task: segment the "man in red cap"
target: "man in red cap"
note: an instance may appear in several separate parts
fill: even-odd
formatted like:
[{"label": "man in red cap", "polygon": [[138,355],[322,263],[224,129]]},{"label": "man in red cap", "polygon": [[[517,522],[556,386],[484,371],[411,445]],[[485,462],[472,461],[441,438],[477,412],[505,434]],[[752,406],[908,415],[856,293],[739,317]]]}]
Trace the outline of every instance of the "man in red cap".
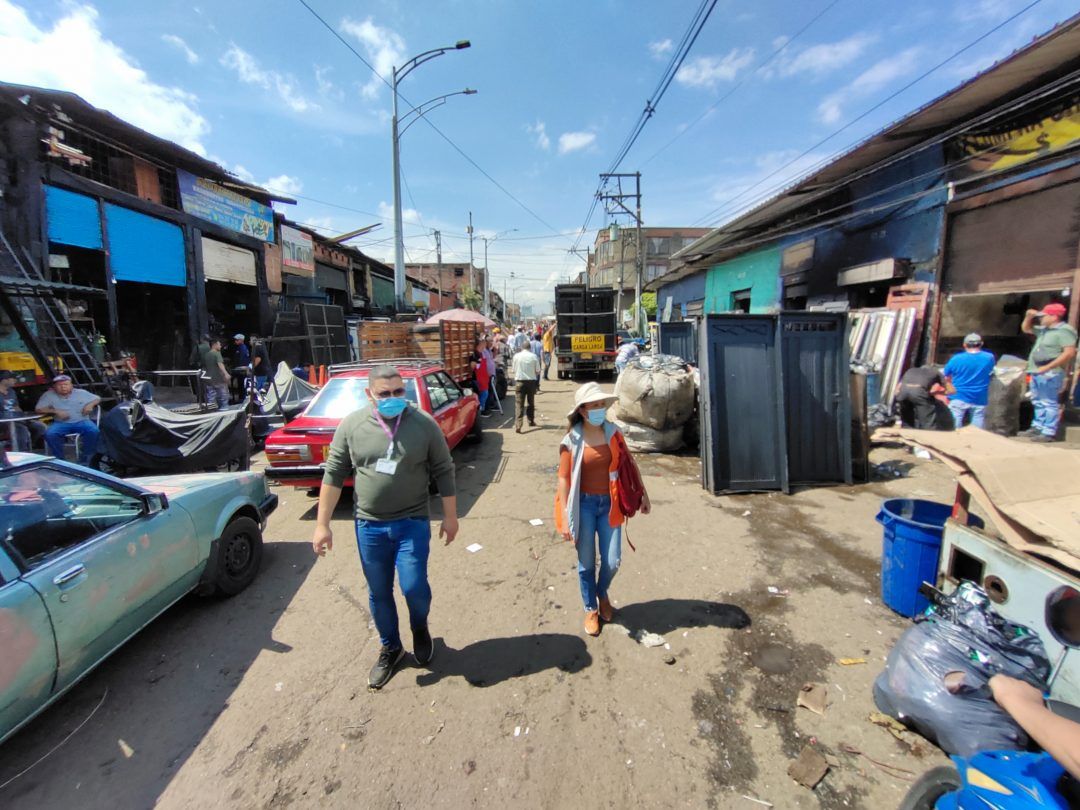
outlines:
[{"label": "man in red cap", "polygon": [[[1030,354],[1027,367],[1035,414],[1031,428],[1024,433],[1039,443],[1056,441],[1060,417],[1059,396],[1067,381],[1071,365],[1077,353],[1078,333],[1064,320],[1067,313],[1065,305],[1056,302],[1048,304],[1040,311],[1029,309],[1026,313],[1021,328],[1024,333],[1036,335],[1036,342]],[[1035,317],[1040,318],[1040,325],[1034,326]]]}]

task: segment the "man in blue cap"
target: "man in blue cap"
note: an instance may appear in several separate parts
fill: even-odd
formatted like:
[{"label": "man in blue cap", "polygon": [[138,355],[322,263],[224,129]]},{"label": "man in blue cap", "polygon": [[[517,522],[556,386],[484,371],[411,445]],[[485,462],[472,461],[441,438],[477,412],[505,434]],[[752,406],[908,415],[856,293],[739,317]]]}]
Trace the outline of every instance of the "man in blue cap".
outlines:
[{"label": "man in blue cap", "polygon": [[943,375],[953,390],[950,394],[949,407],[957,429],[962,428],[969,413],[973,427],[984,428],[988,391],[996,361],[995,355],[983,348],[983,340],[978,333],[970,333],[964,338],[963,351],[954,355],[943,368]]}]

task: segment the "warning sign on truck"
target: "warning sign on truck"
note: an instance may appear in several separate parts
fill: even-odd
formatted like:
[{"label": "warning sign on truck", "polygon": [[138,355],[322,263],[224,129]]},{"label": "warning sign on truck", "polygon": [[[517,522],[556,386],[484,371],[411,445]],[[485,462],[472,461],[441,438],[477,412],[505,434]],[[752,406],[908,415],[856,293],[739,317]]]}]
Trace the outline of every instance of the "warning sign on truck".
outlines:
[{"label": "warning sign on truck", "polygon": [[574,352],[604,352],[604,334],[571,335],[571,350]]}]

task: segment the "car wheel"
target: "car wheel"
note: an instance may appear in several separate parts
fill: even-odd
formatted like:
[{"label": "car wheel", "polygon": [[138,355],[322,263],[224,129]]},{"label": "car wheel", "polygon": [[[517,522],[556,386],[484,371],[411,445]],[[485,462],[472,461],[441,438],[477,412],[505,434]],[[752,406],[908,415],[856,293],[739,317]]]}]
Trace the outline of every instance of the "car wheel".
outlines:
[{"label": "car wheel", "polygon": [[225,596],[233,596],[244,590],[254,579],[260,566],[263,549],[262,535],[258,524],[250,518],[238,517],[228,524],[217,542],[212,583],[215,592]]},{"label": "car wheel", "polygon": [[482,427],[480,419],[480,413],[478,410],[473,423],[465,438],[471,443],[479,443],[483,437]]},{"label": "car wheel", "polygon": [[962,786],[961,778],[956,768],[951,766],[939,766],[925,773],[914,783],[902,802],[898,810],[934,810],[938,800],[947,794],[960,790]]}]

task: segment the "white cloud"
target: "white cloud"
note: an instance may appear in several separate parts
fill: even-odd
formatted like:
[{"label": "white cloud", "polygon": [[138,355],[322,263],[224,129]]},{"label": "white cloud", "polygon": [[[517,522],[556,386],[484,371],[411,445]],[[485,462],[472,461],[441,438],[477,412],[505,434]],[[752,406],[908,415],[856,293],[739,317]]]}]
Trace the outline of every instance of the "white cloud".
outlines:
[{"label": "white cloud", "polygon": [[[384,227],[390,227],[392,230],[394,219],[394,210],[392,205],[381,200],[377,208],[378,215],[384,222]],[[415,209],[409,208],[402,208],[402,215],[403,225],[420,224],[423,220],[420,212]]]},{"label": "white cloud", "polygon": [[862,73],[847,85],[823,99],[818,108],[818,116],[823,123],[830,124],[837,123],[843,115],[845,104],[869,96],[897,80],[913,72],[918,66],[922,53],[920,48],[913,47],[879,61]]},{"label": "white cloud", "polygon": [[649,43],[648,48],[650,55],[655,59],[661,59],[673,49],[673,41],[669,38]]},{"label": "white cloud", "polygon": [[785,61],[776,71],[779,75],[786,76],[801,74],[810,74],[814,76],[820,76],[846,66],[854,61],[865,52],[867,48],[876,42],[879,37],[866,33],[858,33],[837,42],[823,43],[806,48]]},{"label": "white cloud", "polygon": [[566,154],[584,149],[592,145],[596,139],[596,134],[591,132],[568,132],[560,135],[558,141],[558,151],[560,155]]},{"label": "white cloud", "polygon": [[359,23],[346,17],[341,24],[341,30],[354,38],[362,45],[375,69],[375,74],[361,88],[361,93],[365,98],[374,99],[383,85],[383,78],[389,81],[394,66],[405,59],[405,43],[402,37],[392,30],[376,25],[370,17]]},{"label": "white cloud", "polygon": [[962,0],[954,10],[955,18],[964,22],[990,21],[994,22],[1004,19],[1015,12],[1018,4],[1011,0]]},{"label": "white cloud", "polygon": [[723,57],[713,56],[700,56],[690,60],[683,65],[676,74],[676,81],[686,86],[712,88],[722,81],[733,81],[738,73],[752,62],[754,54],[753,48],[740,49],[736,47]]},{"label": "white cloud", "polygon": [[98,27],[98,13],[89,6],[67,6],[64,15],[49,29],[37,27],[22,9],[7,0],[0,0],[0,75],[6,81],[74,92],[90,102],[137,126],[201,154],[206,152],[202,141],[210,129],[208,122],[197,110],[197,98],[184,90],[155,83],[135,61],[115,44],[104,38]]},{"label": "white cloud", "polygon": [[331,98],[338,101],[344,100],[344,94],[329,77],[333,69],[329,67],[323,66],[316,64],[313,69],[319,94],[324,97]]},{"label": "white cloud", "polygon": [[276,92],[279,98],[294,112],[303,113],[319,109],[318,105],[305,98],[298,87],[294,77],[261,67],[255,57],[232,42],[229,48],[222,56],[220,62],[223,66],[236,72],[239,79],[244,83],[261,87],[266,90]]},{"label": "white cloud", "polygon": [[191,66],[200,63],[200,57],[181,37],[171,34],[166,34],[161,37],[162,41],[174,47],[180,51]]},{"label": "white cloud", "polygon": [[550,138],[546,132],[546,127],[545,123],[541,121],[537,121],[534,125],[526,125],[526,131],[530,134],[535,136],[536,144],[541,150],[549,151],[551,144]]},{"label": "white cloud", "polygon": [[302,181],[298,178],[287,174],[281,174],[270,178],[258,185],[284,196],[293,196],[301,193],[303,189]]}]

